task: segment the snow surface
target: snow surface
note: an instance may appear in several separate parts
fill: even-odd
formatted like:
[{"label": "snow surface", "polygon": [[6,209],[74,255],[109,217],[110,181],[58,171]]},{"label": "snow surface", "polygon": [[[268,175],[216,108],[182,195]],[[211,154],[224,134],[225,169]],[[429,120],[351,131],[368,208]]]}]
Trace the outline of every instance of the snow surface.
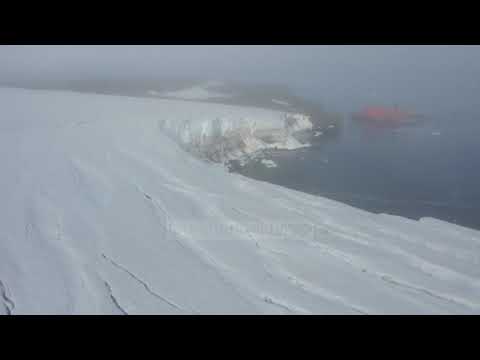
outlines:
[{"label": "snow surface", "polygon": [[230,98],[232,95],[213,90],[213,88],[222,84],[218,82],[211,81],[200,85],[193,86],[189,88],[174,91],[162,92],[156,92],[155,90],[149,91],[150,95],[167,97],[172,98],[188,100],[208,100],[214,98]]},{"label": "snow surface", "polygon": [[215,105],[98,95],[12,89],[0,89],[0,199],[0,314],[109,314],[192,313],[277,314],[480,313],[480,232],[433,219],[411,220],[395,216],[372,214],[340,203],[229,173],[221,166],[206,163],[190,155],[159,127],[159,121],[185,119],[187,113],[205,118],[210,111],[213,119],[228,109]]},{"label": "snow surface", "polygon": [[287,106],[291,106],[290,103],[289,103],[285,101],[274,99],[272,99],[272,102],[279,105]]}]

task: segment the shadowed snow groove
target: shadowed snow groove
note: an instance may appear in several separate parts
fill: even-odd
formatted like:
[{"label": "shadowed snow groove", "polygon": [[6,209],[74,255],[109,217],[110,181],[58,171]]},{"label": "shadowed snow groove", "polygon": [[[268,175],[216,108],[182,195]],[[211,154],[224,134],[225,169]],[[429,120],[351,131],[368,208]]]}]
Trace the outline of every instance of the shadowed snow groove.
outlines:
[{"label": "shadowed snow groove", "polygon": [[12,315],[12,313],[15,308],[15,304],[12,299],[8,296],[6,287],[2,281],[0,281],[0,295],[4,305],[7,315]]},{"label": "shadowed snow groove", "polygon": [[173,302],[151,290],[147,283],[146,283],[134,274],[124,267],[114,261],[108,257],[104,254],[102,254],[102,256],[105,260],[109,261],[112,265],[126,273],[132,278],[141,284],[145,289],[148,293],[166,303],[172,307],[176,309],[184,312],[185,310]]},{"label": "shadowed snow groove", "polygon": [[263,300],[267,303],[281,308],[285,310],[290,313],[294,313],[294,312],[289,306],[282,304],[277,301],[273,300],[271,297],[265,296]]},{"label": "shadowed snow groove", "polygon": [[435,293],[427,289],[400,282],[386,275],[382,275],[380,278],[384,281],[396,286],[422,293],[434,298],[444,301],[452,303],[456,305],[471,308],[475,308],[475,305],[460,299],[458,300],[445,296]]},{"label": "shadowed snow groove", "polygon": [[114,305],[122,314],[123,315],[128,315],[128,313],[122,308],[113,294],[113,292],[111,287],[105,280],[104,283],[109,293],[111,299]]},{"label": "shadowed snow groove", "polygon": [[286,304],[278,300],[276,300],[268,296],[264,296],[263,299],[265,303],[278,307],[285,310],[286,311],[291,314],[295,314],[302,313],[306,314],[308,313],[306,310]]}]

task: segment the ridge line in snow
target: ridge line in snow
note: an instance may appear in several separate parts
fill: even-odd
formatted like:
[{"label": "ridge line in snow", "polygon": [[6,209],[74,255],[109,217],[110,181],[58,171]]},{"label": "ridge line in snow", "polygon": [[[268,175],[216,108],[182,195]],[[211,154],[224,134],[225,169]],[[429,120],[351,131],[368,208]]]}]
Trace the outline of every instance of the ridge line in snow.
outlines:
[{"label": "ridge line in snow", "polygon": [[7,293],[7,289],[3,282],[0,279],[0,295],[2,299],[7,315],[12,315],[15,308],[15,304],[13,300],[9,297]]},{"label": "ridge line in snow", "polygon": [[[452,303],[458,306],[468,307],[472,309],[479,308],[475,305],[462,299],[456,299],[442,295],[421,287],[419,287],[398,281],[387,275],[380,275],[380,279],[395,286],[401,287],[407,289],[413,290],[414,291],[423,293],[431,297],[448,302]],[[374,275],[379,275],[378,273]]]},{"label": "ridge line in snow", "polygon": [[106,281],[104,281],[104,283],[109,293],[111,299],[114,305],[122,314],[123,315],[129,315],[123,308],[119,303],[113,294],[112,288],[108,282]]},{"label": "ridge line in snow", "polygon": [[273,298],[268,296],[264,296],[263,299],[264,302],[271,305],[276,306],[283,309],[292,314],[299,313],[303,313],[307,314],[308,312],[303,309],[297,307],[293,308],[291,307],[293,306],[284,303],[278,300],[273,299]]},{"label": "ridge line in snow", "polygon": [[148,293],[166,303],[172,307],[176,309],[181,311],[185,311],[185,309],[184,309],[178,305],[155,292],[150,288],[148,284],[139,278],[134,274],[126,268],[116,262],[102,253],[102,257],[109,262],[115,267],[121,270],[126,273],[132,278],[141,284],[145,289]]}]

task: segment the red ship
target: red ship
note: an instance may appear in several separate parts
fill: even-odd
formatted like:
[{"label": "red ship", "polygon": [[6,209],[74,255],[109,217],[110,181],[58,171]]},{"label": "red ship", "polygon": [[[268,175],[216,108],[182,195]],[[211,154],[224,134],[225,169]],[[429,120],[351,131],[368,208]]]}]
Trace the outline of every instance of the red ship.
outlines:
[{"label": "red ship", "polygon": [[372,124],[380,126],[394,126],[406,124],[410,124],[416,122],[420,116],[416,114],[398,109],[398,107],[388,108],[390,107],[375,106],[371,106],[365,108],[357,113],[353,114],[353,119],[363,121]]}]

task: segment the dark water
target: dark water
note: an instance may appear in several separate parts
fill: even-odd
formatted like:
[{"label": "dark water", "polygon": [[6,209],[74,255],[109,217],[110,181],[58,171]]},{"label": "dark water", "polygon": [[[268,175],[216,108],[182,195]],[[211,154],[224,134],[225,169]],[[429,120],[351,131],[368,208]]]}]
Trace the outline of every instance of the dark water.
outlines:
[{"label": "dark water", "polygon": [[266,158],[275,160],[278,168],[266,168],[262,163],[252,162],[237,171],[247,176],[333,199],[373,212],[394,214],[416,219],[423,217],[433,217],[468,227],[480,229],[480,114],[438,111],[430,114],[425,122],[411,126],[392,129],[383,129],[362,125],[346,116],[341,127],[331,129],[314,139],[310,148],[294,151],[278,151],[267,154]]}]

